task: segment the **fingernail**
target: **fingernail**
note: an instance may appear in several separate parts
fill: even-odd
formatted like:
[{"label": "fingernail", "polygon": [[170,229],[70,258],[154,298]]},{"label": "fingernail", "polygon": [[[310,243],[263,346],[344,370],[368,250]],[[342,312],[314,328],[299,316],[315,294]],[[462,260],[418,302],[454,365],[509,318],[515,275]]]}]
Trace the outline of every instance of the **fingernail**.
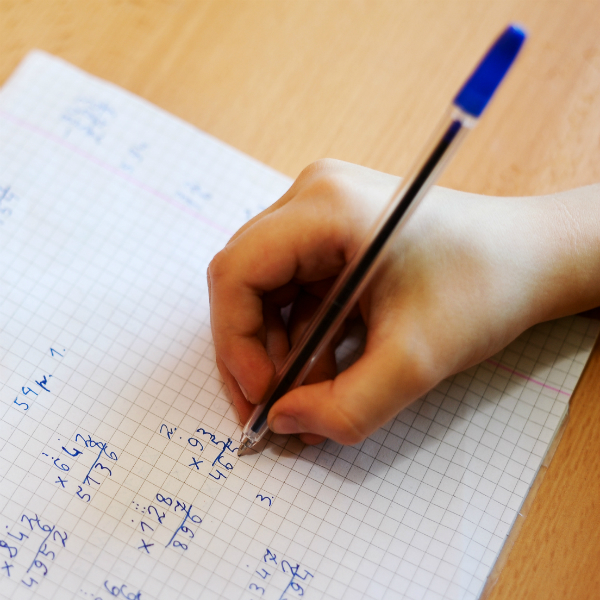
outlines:
[{"label": "fingernail", "polygon": [[298,423],[295,418],[287,415],[277,415],[273,420],[270,426],[271,430],[275,433],[282,434],[293,434],[301,432]]}]

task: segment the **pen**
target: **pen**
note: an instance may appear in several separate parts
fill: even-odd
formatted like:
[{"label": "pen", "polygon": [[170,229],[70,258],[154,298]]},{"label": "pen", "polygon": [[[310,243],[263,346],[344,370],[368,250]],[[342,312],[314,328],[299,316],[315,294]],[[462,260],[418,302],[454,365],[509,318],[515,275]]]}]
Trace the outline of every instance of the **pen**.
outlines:
[{"label": "pen", "polygon": [[516,57],[525,39],[525,32],[517,25],[509,25],[493,44],[456,96],[449,110],[415,164],[394,193],[387,207],[353,257],[340,274],[301,336],[274,377],[262,401],[256,408],[244,428],[238,453],[239,457],[256,445],[268,431],[267,415],[273,404],[287,392],[301,384],[314,362],[348,314],[376,270],[392,235],[400,229],[447,164],[468,132],[472,129]]}]

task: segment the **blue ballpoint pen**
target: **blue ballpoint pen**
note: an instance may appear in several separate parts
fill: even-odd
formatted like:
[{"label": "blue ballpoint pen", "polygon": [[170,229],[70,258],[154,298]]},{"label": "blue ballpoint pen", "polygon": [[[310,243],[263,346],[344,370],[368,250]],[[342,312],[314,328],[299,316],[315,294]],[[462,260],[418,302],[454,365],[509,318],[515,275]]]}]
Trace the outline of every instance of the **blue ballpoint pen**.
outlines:
[{"label": "blue ballpoint pen", "polygon": [[414,166],[394,193],[386,209],[372,229],[355,255],[342,271],[301,337],[291,350],[283,365],[274,378],[262,402],[258,405],[244,428],[238,454],[242,455],[257,444],[268,431],[267,416],[273,404],[287,392],[301,384],[314,362],[348,314],[376,270],[392,235],[399,231],[419,202],[437,179],[467,134],[473,127],[515,59],[526,37],[524,31],[519,26],[509,25],[494,43],[456,96],[448,112]]}]

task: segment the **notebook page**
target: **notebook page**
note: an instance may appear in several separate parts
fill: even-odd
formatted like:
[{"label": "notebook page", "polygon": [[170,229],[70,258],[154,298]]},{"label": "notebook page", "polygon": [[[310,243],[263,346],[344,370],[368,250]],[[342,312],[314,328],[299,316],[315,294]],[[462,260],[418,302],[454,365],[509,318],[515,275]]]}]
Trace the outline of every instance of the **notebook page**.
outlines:
[{"label": "notebook page", "polygon": [[331,442],[307,448],[294,438],[271,435],[260,454],[236,458],[240,429],[216,368],[210,333],[205,275],[207,263],[241,224],[280,196],[291,180],[141,100],[43,53],[31,53],[0,93],[0,594],[7,598],[198,599],[477,598],[562,419],[597,333],[598,323],[577,316],[535,327],[493,358],[442,383],[361,444],[346,448]]}]

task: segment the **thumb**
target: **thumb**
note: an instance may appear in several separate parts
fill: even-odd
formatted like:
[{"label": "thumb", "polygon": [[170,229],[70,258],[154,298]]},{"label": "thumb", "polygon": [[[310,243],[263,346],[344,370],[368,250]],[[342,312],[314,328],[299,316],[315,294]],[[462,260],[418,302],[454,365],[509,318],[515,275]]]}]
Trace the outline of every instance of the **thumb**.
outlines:
[{"label": "thumb", "polygon": [[353,365],[334,379],[296,388],[281,398],[271,409],[268,419],[270,429],[276,433],[285,434],[309,433],[324,436],[342,444],[352,445],[362,441],[377,429],[393,418],[401,410],[426,392],[437,383],[431,370],[425,367],[428,363],[417,350],[413,341],[389,339],[384,343],[377,344],[376,348],[369,348],[369,343],[362,357]]}]

